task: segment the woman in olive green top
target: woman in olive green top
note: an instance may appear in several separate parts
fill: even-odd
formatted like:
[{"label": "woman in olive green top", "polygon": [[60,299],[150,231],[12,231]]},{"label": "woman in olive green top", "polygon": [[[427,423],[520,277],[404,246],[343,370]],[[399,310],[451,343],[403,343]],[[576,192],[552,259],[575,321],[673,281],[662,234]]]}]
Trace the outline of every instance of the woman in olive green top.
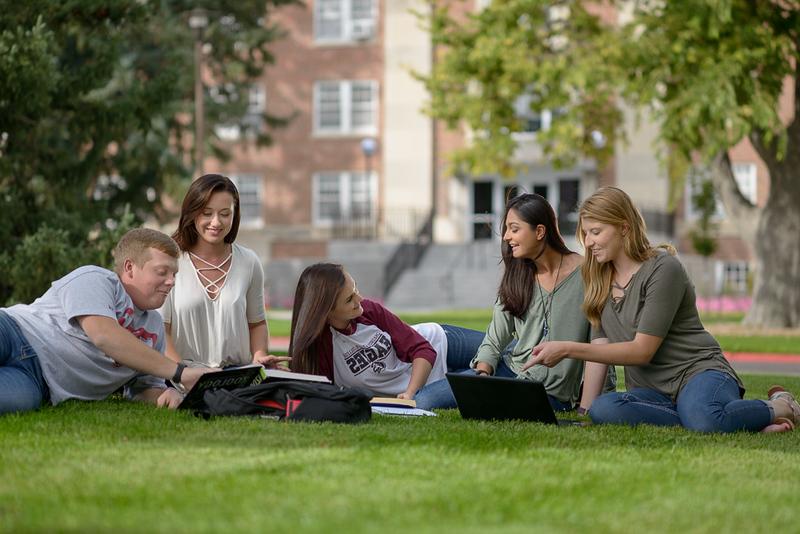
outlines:
[{"label": "woman in olive green top", "polygon": [[589,412],[594,423],[636,424],[645,423],[666,426],[681,425],[692,430],[707,432],[760,431],[784,431],[793,429],[800,421],[800,407],[792,395],[780,388],[770,391],[768,400],[742,400],[744,389],[741,381],[724,357],[718,343],[703,327],[696,307],[694,287],[670,246],[662,250],[651,247],[646,237],[644,221],[628,195],[618,188],[604,186],[587,199],[580,208],[578,238],[586,249],[586,260],[582,268],[585,285],[584,311],[592,324],[593,344],[566,342],[546,342],[534,348],[534,357],[529,364],[555,365],[567,356],[593,363],[587,363],[584,402],[599,394],[598,379],[591,377],[603,372],[607,365],[624,365],[627,392],[606,394],[594,399]]},{"label": "woman in olive green top", "polygon": [[[589,340],[590,326],[580,307],[583,300],[583,285],[580,273],[582,257],[567,248],[558,230],[555,213],[547,201],[538,194],[524,194],[511,199],[507,205],[503,225],[504,234],[501,249],[505,268],[491,322],[471,364],[476,373],[536,380],[544,384],[552,406],[557,410],[569,410],[577,403],[583,371],[583,361],[564,359],[552,368],[539,365],[523,370],[534,346],[543,341],[553,339],[585,342]],[[513,339],[517,343],[507,351],[506,348]]]}]

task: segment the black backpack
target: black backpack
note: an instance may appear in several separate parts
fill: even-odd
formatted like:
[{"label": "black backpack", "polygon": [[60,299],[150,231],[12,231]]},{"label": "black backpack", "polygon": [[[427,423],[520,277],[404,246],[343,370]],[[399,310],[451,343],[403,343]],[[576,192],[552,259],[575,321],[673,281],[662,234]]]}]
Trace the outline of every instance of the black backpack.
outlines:
[{"label": "black backpack", "polygon": [[265,415],[293,421],[327,421],[345,423],[358,423],[368,421],[371,417],[370,394],[358,389],[341,387],[331,384],[290,381],[273,381],[252,386],[230,390],[220,389],[204,392],[205,407],[198,412],[202,417],[237,415]]}]

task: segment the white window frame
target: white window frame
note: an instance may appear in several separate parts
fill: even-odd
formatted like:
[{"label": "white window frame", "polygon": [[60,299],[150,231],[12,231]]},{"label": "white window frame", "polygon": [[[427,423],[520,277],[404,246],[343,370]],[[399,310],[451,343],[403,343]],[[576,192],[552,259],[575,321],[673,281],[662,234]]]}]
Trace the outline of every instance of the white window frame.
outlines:
[{"label": "white window frame", "polygon": [[754,205],[756,205],[757,197],[757,187],[758,183],[757,176],[757,167],[755,163],[747,162],[736,162],[732,164],[732,171],[739,190],[745,198],[749,200]]},{"label": "white window frame", "polygon": [[[693,198],[695,190],[700,186],[702,180],[710,180],[710,178],[699,176],[694,177],[689,176],[686,181],[684,194],[685,198],[685,219],[688,221],[694,221],[698,220],[700,216],[693,204]],[[716,201],[716,209],[711,219],[714,221],[719,221],[725,218],[725,213],[723,204],[716,190],[714,194]]]},{"label": "white window frame", "polygon": [[723,262],[722,273],[722,287],[723,291],[728,290],[732,291],[737,294],[746,294],[748,290],[748,278],[750,270],[748,262],[744,261],[727,261]]},{"label": "white window frame", "polygon": [[[379,108],[378,103],[378,82],[374,80],[319,80],[314,83],[313,108],[314,134],[318,136],[359,135],[377,135],[378,112]],[[339,84],[339,101],[340,121],[337,127],[324,127],[320,124],[321,114],[321,84]],[[372,118],[371,124],[354,127],[352,121],[355,104],[353,100],[353,88],[355,84],[370,84],[371,98],[369,105]]]},{"label": "white window frame", "polygon": [[[365,171],[321,171],[314,174],[312,178],[312,222],[315,227],[329,228],[336,224],[350,220],[352,204],[352,183],[354,177],[366,175]],[[320,177],[324,176],[338,175],[338,188],[340,219],[323,217],[320,211]],[[372,170],[367,177],[369,190],[370,216],[367,220],[374,222],[377,217],[377,174]]]},{"label": "white window frame", "polygon": [[338,3],[340,15],[338,19],[339,29],[339,36],[320,36],[320,19],[325,16],[322,10],[326,3],[316,0],[314,7],[313,15],[314,25],[314,41],[318,44],[350,44],[373,39],[377,31],[378,7],[376,0],[369,0],[369,13],[367,17],[358,17],[353,8],[353,0],[327,0],[333,3]]},{"label": "white window frame", "polygon": [[[242,172],[234,174],[228,176],[234,183],[239,191],[240,201],[240,227],[249,228],[259,228],[263,227],[263,179],[262,175],[255,173]],[[258,215],[254,217],[249,216],[245,218],[245,204],[244,200],[246,197],[242,193],[245,186],[245,181],[248,185],[255,184],[256,203],[247,205],[248,208],[257,207],[257,211]]]}]

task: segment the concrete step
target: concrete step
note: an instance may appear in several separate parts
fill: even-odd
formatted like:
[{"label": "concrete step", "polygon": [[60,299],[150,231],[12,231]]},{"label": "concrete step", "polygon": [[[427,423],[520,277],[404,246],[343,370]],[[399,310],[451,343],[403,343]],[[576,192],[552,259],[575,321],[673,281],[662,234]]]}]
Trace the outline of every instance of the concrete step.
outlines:
[{"label": "concrete step", "polygon": [[497,288],[501,271],[496,268],[491,270],[459,270],[448,272],[442,271],[438,272],[410,270],[403,275],[395,286],[386,300],[386,304],[390,309],[407,311],[470,308],[484,308],[492,306],[495,300]]}]

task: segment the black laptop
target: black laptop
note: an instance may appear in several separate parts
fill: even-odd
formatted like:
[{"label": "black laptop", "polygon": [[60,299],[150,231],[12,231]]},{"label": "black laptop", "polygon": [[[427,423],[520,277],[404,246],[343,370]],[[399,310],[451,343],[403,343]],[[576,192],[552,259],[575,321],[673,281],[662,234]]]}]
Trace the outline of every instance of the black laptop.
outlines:
[{"label": "black laptop", "polygon": [[574,420],[558,420],[549,402],[546,391],[542,383],[536,381],[469,374],[447,373],[447,378],[454,394],[461,416],[465,419],[498,420],[518,420],[538,422],[548,424],[581,425],[586,423]]}]

